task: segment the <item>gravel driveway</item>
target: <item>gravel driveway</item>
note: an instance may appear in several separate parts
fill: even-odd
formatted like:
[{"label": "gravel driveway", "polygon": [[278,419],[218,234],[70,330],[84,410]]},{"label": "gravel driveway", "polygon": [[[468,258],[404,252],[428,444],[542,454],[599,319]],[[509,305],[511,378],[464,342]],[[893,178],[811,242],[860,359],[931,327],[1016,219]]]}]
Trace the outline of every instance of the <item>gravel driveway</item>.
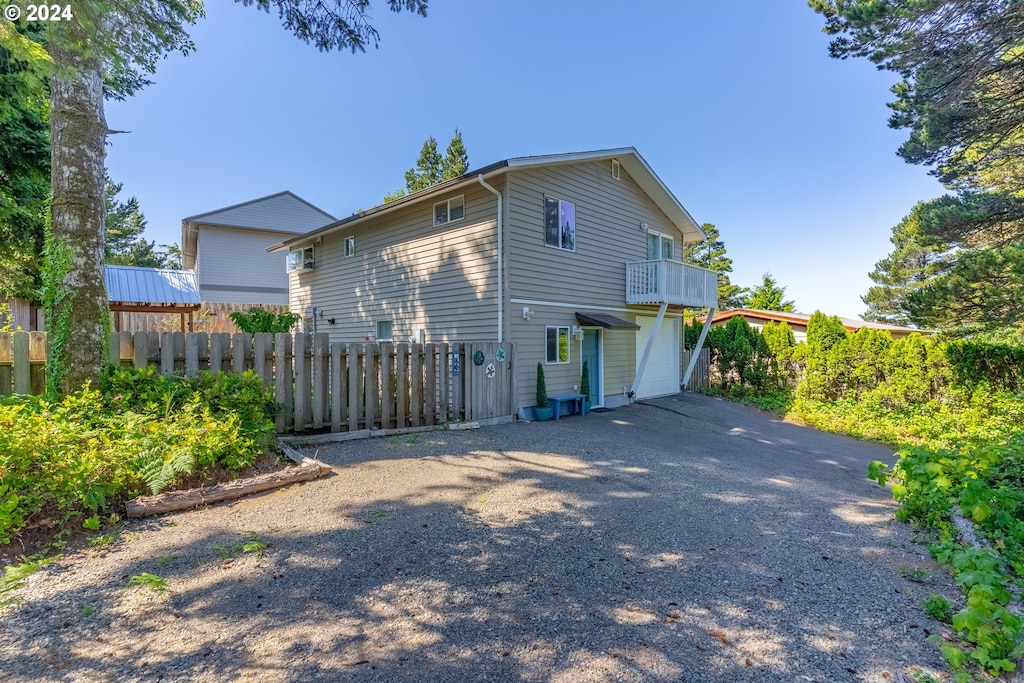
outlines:
[{"label": "gravel driveway", "polygon": [[[21,606],[0,616],[0,678],[6,681],[506,681],[912,681],[912,671],[944,671],[937,647],[924,639],[945,629],[922,614],[921,599],[930,592],[957,593],[902,524],[893,521],[891,497],[864,477],[869,460],[892,458],[883,447],[781,423],[753,410],[699,395],[685,394],[616,410],[545,423],[518,423],[467,432],[436,432],[306,449],[335,468],[329,477],[229,504],[128,524],[114,545],[64,557],[29,578]],[[169,592],[127,582],[145,571],[166,579]]]}]

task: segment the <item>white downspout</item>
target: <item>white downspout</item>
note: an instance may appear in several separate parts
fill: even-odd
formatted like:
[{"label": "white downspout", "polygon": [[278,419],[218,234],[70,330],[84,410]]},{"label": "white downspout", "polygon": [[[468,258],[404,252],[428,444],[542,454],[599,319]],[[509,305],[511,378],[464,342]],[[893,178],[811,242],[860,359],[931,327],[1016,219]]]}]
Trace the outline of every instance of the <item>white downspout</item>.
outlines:
[{"label": "white downspout", "polygon": [[503,205],[501,193],[486,182],[481,174],[477,176],[478,183],[497,197],[497,292],[498,299],[497,308],[497,343],[503,343],[503,301],[504,297],[503,286]]},{"label": "white downspout", "polygon": [[649,337],[633,382],[629,395],[631,399],[635,397],[649,358],[655,339],[665,315],[668,303],[662,303],[660,307]]},{"label": "white downspout", "polygon": [[717,309],[712,306],[706,316],[705,322],[692,353],[682,381],[683,389],[687,386],[691,375],[701,351],[713,318]]}]

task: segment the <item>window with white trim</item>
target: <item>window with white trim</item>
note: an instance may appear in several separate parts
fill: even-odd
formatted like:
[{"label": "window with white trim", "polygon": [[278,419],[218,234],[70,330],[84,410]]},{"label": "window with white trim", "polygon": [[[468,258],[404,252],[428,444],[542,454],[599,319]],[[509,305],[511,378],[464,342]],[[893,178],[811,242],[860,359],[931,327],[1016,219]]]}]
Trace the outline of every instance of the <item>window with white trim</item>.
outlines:
[{"label": "window with white trim", "polygon": [[465,216],[465,205],[464,194],[445,201],[434,204],[434,226],[438,226],[463,219]]},{"label": "window with white trim", "polygon": [[570,362],[570,328],[567,326],[546,326],[546,364],[564,364]]},{"label": "window with white trim", "polygon": [[393,341],[393,320],[377,320],[375,326],[376,340],[380,342],[388,342]]},{"label": "window with white trim", "polygon": [[289,252],[287,258],[287,272],[302,272],[314,269],[314,247],[312,245],[295,249]]},{"label": "window with white trim", "polygon": [[344,247],[344,256],[349,257],[355,255],[355,236],[349,236],[345,238]]},{"label": "window with white trim", "polygon": [[648,231],[648,259],[653,260],[663,259],[668,260],[675,260],[674,240],[671,236],[653,231]]},{"label": "window with white trim", "polygon": [[545,196],[544,200],[545,244],[554,247],[569,251],[575,251],[575,205],[569,202]]}]

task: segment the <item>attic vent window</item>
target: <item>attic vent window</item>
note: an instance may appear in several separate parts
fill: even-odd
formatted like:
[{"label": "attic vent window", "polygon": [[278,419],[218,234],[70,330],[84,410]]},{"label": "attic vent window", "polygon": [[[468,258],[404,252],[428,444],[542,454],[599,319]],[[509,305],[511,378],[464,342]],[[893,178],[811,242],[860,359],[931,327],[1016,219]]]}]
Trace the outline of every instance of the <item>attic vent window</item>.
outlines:
[{"label": "attic vent window", "polygon": [[613,159],[611,162],[611,175],[614,179],[619,180],[620,178],[620,164],[617,160]]},{"label": "attic vent window", "polygon": [[287,272],[293,272],[300,273],[314,270],[314,247],[311,245],[304,247],[292,250],[288,253],[287,260]]},{"label": "attic vent window", "polygon": [[346,238],[344,244],[344,257],[350,257],[355,255],[355,236],[350,236]]},{"label": "attic vent window", "polygon": [[434,204],[434,226],[439,226],[451,222],[462,220],[465,216],[465,205],[464,194],[445,201]]}]

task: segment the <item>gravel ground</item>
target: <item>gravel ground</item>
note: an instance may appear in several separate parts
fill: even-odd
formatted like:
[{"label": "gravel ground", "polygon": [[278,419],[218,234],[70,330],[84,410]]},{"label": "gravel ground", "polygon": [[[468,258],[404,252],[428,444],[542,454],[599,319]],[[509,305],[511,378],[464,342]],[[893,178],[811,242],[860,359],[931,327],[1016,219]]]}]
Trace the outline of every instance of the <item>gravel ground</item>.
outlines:
[{"label": "gravel ground", "polygon": [[[0,679],[7,681],[795,681],[901,681],[919,670],[946,677],[938,648],[924,639],[945,629],[922,613],[921,599],[933,591],[956,597],[956,589],[894,516],[889,494],[863,478],[870,459],[892,460],[888,449],[780,422],[738,405],[686,393],[609,412],[545,423],[518,423],[466,432],[438,432],[306,448],[335,469],[329,477],[228,504],[126,524],[118,541],[104,549],[70,553],[31,576],[19,594],[21,605],[0,615]],[[128,581],[144,571],[165,578],[165,593]]]}]

